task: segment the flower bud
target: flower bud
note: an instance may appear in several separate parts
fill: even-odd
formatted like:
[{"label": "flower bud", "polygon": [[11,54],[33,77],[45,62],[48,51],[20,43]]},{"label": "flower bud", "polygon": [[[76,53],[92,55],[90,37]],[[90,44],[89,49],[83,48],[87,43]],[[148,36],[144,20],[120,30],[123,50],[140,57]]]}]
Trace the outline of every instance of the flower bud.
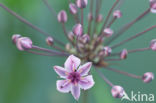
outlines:
[{"label": "flower bud", "polygon": [[142,76],[142,79],[145,84],[146,83],[150,83],[154,78],[154,74],[152,72],[148,72],[146,73]]},{"label": "flower bud", "polygon": [[22,37],[18,39],[17,40],[16,45],[19,50],[22,51],[27,50],[32,48],[32,42],[30,38],[26,37]]},{"label": "flower bud", "polygon": [[103,48],[102,51],[104,56],[107,56],[111,54],[112,53],[112,49],[109,47],[107,46]]},{"label": "flower bud", "polygon": [[84,43],[86,43],[90,41],[90,38],[88,34],[85,34],[81,37],[81,41]]},{"label": "flower bud", "polygon": [[17,39],[18,39],[22,36],[19,34],[14,34],[12,37],[12,41],[15,45],[17,41]]},{"label": "flower bud", "polygon": [[101,22],[103,19],[103,15],[101,14],[99,14],[96,20],[97,22]]},{"label": "flower bud", "polygon": [[113,12],[113,16],[117,18],[121,18],[122,16],[122,14],[120,10],[116,10]]},{"label": "flower bud", "polygon": [[108,28],[106,28],[105,30],[104,28],[103,34],[104,36],[109,37],[113,35],[114,31],[112,29]]},{"label": "flower bud", "polygon": [[92,13],[88,13],[88,21],[92,21],[93,20],[93,16]]},{"label": "flower bud", "polygon": [[120,54],[120,58],[122,59],[126,59],[128,54],[128,53],[127,49],[123,49],[121,53]]},{"label": "flower bud", "polygon": [[70,51],[71,50],[71,46],[70,43],[67,43],[65,48],[66,48],[67,51]]},{"label": "flower bud", "polygon": [[150,48],[154,51],[156,51],[156,39],[155,39],[153,40],[152,40],[150,44]]},{"label": "flower bud", "polygon": [[113,97],[116,98],[122,98],[124,95],[124,89],[120,86],[116,86],[118,85],[114,86],[113,85],[111,92]]},{"label": "flower bud", "polygon": [[76,24],[73,28],[73,33],[77,36],[81,36],[83,33],[83,29],[81,24]]},{"label": "flower bud", "polygon": [[53,38],[51,37],[47,37],[46,39],[46,43],[50,46],[52,46],[54,42]]},{"label": "flower bud", "polygon": [[77,11],[77,7],[74,3],[70,3],[69,5],[69,9],[72,14],[76,14],[78,10]]},{"label": "flower bud", "polygon": [[61,10],[58,14],[57,18],[60,23],[64,23],[67,22],[67,17],[68,19],[66,12],[67,11]]},{"label": "flower bud", "polygon": [[76,3],[77,7],[81,8],[85,8],[87,6],[88,2],[88,0],[76,0]]},{"label": "flower bud", "polygon": [[74,40],[74,36],[73,32],[69,32],[68,34],[68,38],[72,41]]},{"label": "flower bud", "polygon": [[152,13],[156,13],[156,0],[150,0],[150,10]]}]

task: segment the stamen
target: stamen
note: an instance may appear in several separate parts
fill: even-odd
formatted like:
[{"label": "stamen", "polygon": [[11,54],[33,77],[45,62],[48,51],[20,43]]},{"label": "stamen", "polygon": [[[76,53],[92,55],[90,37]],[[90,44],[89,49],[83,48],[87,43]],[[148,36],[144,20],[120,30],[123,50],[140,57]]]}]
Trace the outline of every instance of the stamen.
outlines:
[{"label": "stamen", "polygon": [[109,45],[111,43],[121,35],[127,30],[134,24],[138,21],[145,17],[146,15],[150,13],[150,8],[149,8],[145,11],[135,19],[129,23],[125,25],[120,29],[119,30],[115,35],[115,36],[110,39],[106,44],[107,45]]},{"label": "stamen", "polygon": [[[16,17],[17,19],[26,24],[35,30],[41,33],[42,34],[43,34],[48,37],[49,35],[50,37],[50,34],[44,31],[43,31],[39,28],[28,21],[22,17],[20,16],[16,13],[8,8],[4,5],[0,3],[0,7],[1,7],[12,15]],[[54,38],[54,42],[55,41],[62,46],[64,46],[66,45],[62,42],[58,40],[53,37]]]},{"label": "stamen", "polygon": [[133,78],[140,79],[142,78],[142,76],[138,76],[134,74],[130,74],[130,73],[118,70],[113,68],[107,67],[103,68],[107,70],[108,70],[122,74]]},{"label": "stamen", "polygon": [[107,79],[104,74],[102,74],[99,70],[95,68],[96,71],[106,83],[112,87],[114,86],[112,82]]},{"label": "stamen", "polygon": [[120,43],[114,45],[110,48],[114,48],[113,49],[120,46],[121,45],[128,42],[129,41],[130,41],[140,36],[153,29],[156,28],[156,25],[155,25],[151,27],[142,32],[139,33],[125,40],[120,42]]}]

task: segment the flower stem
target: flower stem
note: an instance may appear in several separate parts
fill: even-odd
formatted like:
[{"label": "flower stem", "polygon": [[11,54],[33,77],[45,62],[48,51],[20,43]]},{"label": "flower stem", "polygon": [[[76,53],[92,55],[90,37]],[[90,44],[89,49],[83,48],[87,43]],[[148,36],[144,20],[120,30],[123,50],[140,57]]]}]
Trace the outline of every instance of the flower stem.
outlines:
[{"label": "flower stem", "polygon": [[83,94],[83,98],[82,103],[88,103],[88,91],[84,91]]}]

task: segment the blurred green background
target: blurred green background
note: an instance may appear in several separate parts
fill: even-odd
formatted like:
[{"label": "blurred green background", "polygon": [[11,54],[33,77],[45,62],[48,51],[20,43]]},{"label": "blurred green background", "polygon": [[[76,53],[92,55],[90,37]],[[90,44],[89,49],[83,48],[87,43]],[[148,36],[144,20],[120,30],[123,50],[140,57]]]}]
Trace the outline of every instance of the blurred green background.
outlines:
[{"label": "blurred green background", "polygon": [[[1,8],[0,9],[0,103],[73,103],[75,102],[71,94],[64,94],[60,93],[56,90],[56,86],[57,74],[53,71],[52,67],[55,65],[61,65],[65,62],[65,58],[53,57],[47,57],[30,54],[24,52],[18,51],[12,43],[11,38],[12,34],[18,33],[24,36],[28,36],[33,40],[34,44],[44,47],[49,48],[45,43],[45,37],[38,32],[32,29],[26,25],[22,23]],[[48,10],[41,0],[0,0],[0,2],[6,5],[13,10],[30,21],[34,24],[46,31],[50,33],[57,38],[66,41],[61,28],[56,19]],[[152,72],[156,73],[156,52],[150,51],[146,51],[148,52],[137,53],[129,55],[127,60],[119,62],[118,61],[118,65],[113,66],[118,69],[141,75],[146,72]],[[153,93],[156,97],[156,83],[155,79],[151,84],[145,84],[140,80],[138,80],[120,75],[103,69],[103,73],[115,84],[122,85],[125,89],[129,95],[132,90],[137,93],[139,91],[144,94]],[[118,30],[123,24],[127,23],[132,20],[149,7],[149,0],[126,0],[121,8],[124,16],[115,23],[112,27],[114,30]],[[89,90],[89,103],[121,103],[120,99],[115,99],[111,96],[110,91],[111,88],[97,75],[93,69],[93,73],[96,84],[93,88]],[[136,24],[117,40],[114,43],[124,39],[153,25],[156,24],[156,14],[151,14],[151,13]],[[124,45],[117,49],[125,48],[132,49],[146,47],[148,46],[151,39],[156,38],[156,29],[149,32],[145,35],[134,40]],[[68,5],[68,0],[49,0],[49,2],[58,13],[62,9],[67,10],[69,15]],[[105,17],[114,1],[115,0],[103,0],[102,8],[101,12]],[[70,14],[68,23],[66,24],[68,29],[70,30],[74,24],[73,19]],[[85,16],[87,15],[88,7],[85,11]],[[129,101],[122,101],[124,103]],[[153,103],[151,102],[145,102],[148,103]]]}]

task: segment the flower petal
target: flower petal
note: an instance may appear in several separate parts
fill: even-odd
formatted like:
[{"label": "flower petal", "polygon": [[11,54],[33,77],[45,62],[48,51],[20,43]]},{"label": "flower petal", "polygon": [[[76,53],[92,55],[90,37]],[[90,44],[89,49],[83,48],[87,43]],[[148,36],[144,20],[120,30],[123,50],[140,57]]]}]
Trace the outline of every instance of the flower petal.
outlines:
[{"label": "flower petal", "polygon": [[63,93],[68,93],[71,89],[71,82],[68,80],[58,80],[56,84],[57,86],[57,90]]},{"label": "flower petal", "polygon": [[62,67],[58,66],[54,66],[54,69],[57,74],[62,78],[66,78],[68,74],[68,72],[66,71],[67,70]]},{"label": "flower petal", "polygon": [[83,76],[88,75],[88,71],[89,72],[92,65],[92,64],[93,63],[89,62],[85,64],[81,66],[80,66],[78,71],[82,77]]},{"label": "flower petal", "polygon": [[66,67],[64,68],[68,70],[67,71],[71,72],[78,68],[78,66],[79,66],[81,61],[79,61],[81,60],[73,55],[70,55],[67,59],[64,65]]},{"label": "flower petal", "polygon": [[85,90],[89,89],[94,86],[95,83],[93,79],[92,75],[90,75],[85,77],[79,81],[80,88]]},{"label": "flower petal", "polygon": [[79,99],[80,95],[80,89],[79,85],[72,85],[72,86],[71,92],[73,96],[77,101]]}]

